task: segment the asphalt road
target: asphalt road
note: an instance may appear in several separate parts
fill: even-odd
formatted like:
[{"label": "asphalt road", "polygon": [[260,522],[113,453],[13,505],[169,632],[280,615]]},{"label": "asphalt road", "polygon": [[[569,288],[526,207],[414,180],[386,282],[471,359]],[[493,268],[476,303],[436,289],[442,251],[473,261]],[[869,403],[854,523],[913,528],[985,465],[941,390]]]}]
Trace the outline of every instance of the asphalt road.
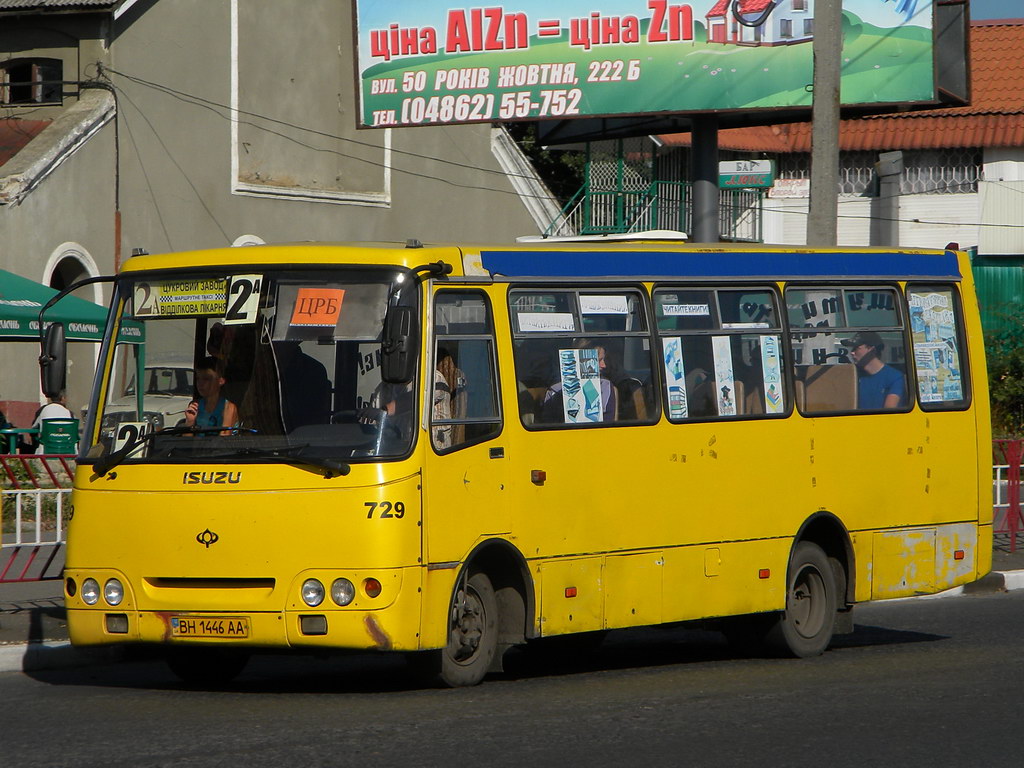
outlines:
[{"label": "asphalt road", "polygon": [[509,658],[508,671],[473,689],[441,690],[417,687],[398,658],[362,655],[331,659],[259,657],[228,690],[187,690],[159,662],[146,660],[28,674],[0,673],[0,764],[13,767],[228,766],[522,766],[526,765],[831,766],[1021,766],[1020,703],[1024,689],[1024,590],[991,595],[881,603],[857,607],[855,634],[836,639],[835,648],[816,660],[785,660],[736,657],[716,634],[667,628],[613,633],[592,657],[570,660],[542,650]]}]

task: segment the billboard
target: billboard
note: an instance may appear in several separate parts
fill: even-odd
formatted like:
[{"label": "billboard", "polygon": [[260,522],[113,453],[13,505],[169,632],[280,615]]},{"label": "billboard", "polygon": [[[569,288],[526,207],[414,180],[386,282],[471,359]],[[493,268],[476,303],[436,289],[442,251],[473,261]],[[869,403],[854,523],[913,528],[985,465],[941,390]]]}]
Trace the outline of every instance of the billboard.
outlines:
[{"label": "billboard", "polygon": [[[810,106],[815,2],[824,0],[698,0],[689,4],[662,0],[545,0],[511,0],[505,5],[456,7],[427,0],[359,0],[355,3],[360,127],[377,127],[713,111],[718,112],[800,108]],[[929,0],[843,0],[841,101],[847,105],[930,103],[937,101],[934,4]]]}]

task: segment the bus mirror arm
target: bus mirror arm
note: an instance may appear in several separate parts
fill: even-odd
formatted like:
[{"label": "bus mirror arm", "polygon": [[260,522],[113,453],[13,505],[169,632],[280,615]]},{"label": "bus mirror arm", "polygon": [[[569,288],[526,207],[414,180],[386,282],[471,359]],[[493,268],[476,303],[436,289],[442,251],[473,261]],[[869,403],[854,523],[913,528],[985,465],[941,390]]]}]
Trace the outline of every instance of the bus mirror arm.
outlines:
[{"label": "bus mirror arm", "polygon": [[57,322],[47,325],[44,320],[45,312],[67,295],[84,286],[99,282],[112,282],[115,278],[108,276],[95,276],[78,281],[60,291],[50,298],[40,310],[38,317],[41,351],[39,358],[42,391],[49,398],[56,398],[66,388],[66,337],[63,323]]},{"label": "bus mirror arm", "polygon": [[421,274],[431,277],[442,277],[452,273],[452,266],[442,260],[413,267],[400,273],[392,293],[384,323],[384,330],[381,348],[381,377],[384,382],[392,384],[405,384],[411,381],[415,372],[419,338],[419,329],[414,307],[407,302],[408,291]]}]

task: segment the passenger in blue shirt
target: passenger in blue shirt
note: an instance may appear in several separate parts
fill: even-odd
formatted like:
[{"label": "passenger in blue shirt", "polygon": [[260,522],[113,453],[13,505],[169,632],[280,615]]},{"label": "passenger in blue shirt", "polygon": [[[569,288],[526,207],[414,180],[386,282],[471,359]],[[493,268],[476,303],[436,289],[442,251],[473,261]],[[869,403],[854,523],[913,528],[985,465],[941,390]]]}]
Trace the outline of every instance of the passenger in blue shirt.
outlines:
[{"label": "passenger in blue shirt", "polygon": [[[223,426],[231,428],[238,426],[238,411],[236,405],[220,393],[227,380],[223,376],[221,362],[211,356],[203,359],[195,369],[195,385],[200,397],[190,403],[186,410],[184,419],[186,426],[205,429]],[[232,430],[228,429],[218,434],[230,435]]]},{"label": "passenger in blue shirt", "polygon": [[906,385],[903,373],[883,363],[881,357],[885,346],[878,333],[871,331],[862,331],[855,334],[852,338],[841,340],[842,345],[850,349],[850,357],[858,368],[858,410],[878,410],[898,408],[904,404],[906,392]]}]

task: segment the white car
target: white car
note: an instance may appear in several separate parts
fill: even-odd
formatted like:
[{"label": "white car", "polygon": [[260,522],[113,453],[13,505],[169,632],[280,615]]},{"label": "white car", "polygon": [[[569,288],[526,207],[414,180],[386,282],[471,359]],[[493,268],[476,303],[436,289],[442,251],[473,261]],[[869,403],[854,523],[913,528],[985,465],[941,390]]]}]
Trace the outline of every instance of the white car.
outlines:
[{"label": "white car", "polygon": [[[145,389],[143,395],[144,419],[155,429],[161,429],[167,426],[174,426],[184,418],[185,410],[194,397],[194,374],[191,364],[179,363],[147,365],[144,371]],[[135,421],[136,395],[134,374],[132,375],[123,395],[107,402],[101,427],[104,432],[111,430],[119,423],[125,421]]]}]

